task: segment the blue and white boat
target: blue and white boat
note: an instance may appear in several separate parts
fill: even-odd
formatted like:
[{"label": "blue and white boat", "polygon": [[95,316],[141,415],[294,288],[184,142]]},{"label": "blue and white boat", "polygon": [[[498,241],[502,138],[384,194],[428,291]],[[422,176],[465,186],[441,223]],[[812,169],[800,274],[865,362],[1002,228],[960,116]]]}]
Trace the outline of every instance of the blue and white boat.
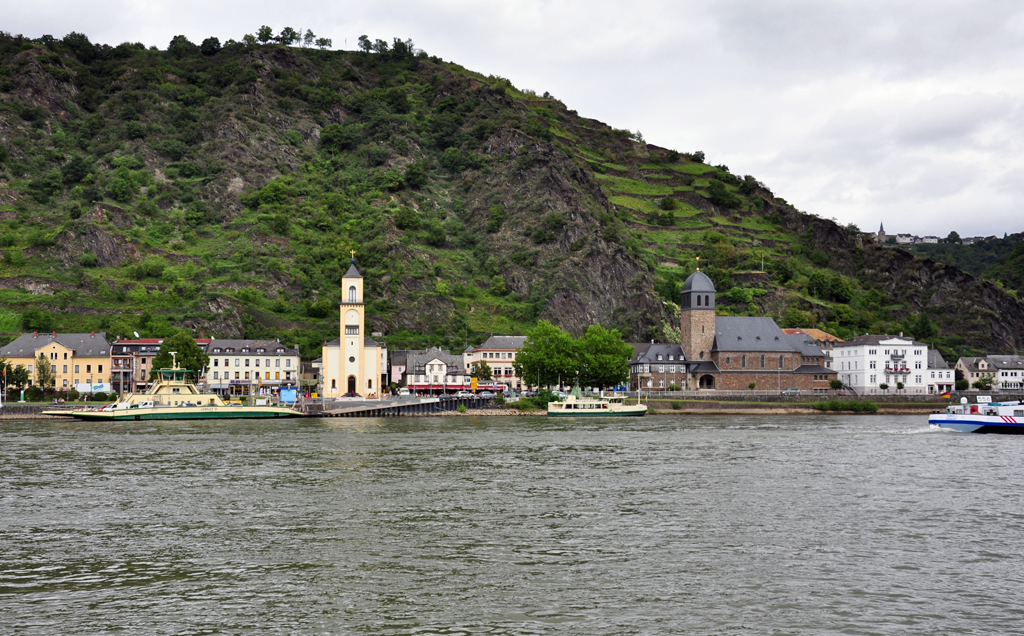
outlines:
[{"label": "blue and white boat", "polygon": [[978,404],[969,404],[966,397],[961,399],[960,404],[951,404],[942,413],[934,413],[929,416],[929,424],[936,426],[961,432],[1009,434],[1024,434],[1024,401],[1000,402],[982,402],[980,398]]}]

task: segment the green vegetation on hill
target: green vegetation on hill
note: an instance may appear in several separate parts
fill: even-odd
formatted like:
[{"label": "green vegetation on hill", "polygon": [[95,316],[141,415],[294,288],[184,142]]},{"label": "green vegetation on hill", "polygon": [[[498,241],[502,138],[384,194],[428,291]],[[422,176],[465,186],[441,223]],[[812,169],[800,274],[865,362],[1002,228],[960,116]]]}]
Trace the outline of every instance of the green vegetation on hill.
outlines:
[{"label": "green vegetation on hill", "polygon": [[954,240],[936,244],[916,244],[909,248],[912,253],[961,269],[976,276],[992,280],[1012,291],[1019,297],[1024,290],[1024,233],[1017,233],[1001,238],[992,238],[968,245],[962,244],[954,233]]},{"label": "green vegetation on hill", "polygon": [[577,335],[594,323],[617,329],[631,340],[677,338],[679,286],[699,263],[720,289],[720,313],[775,316],[786,326],[820,326],[840,335],[903,331],[947,345],[949,354],[976,346],[1001,346],[1024,333],[1014,314],[1000,341],[987,326],[998,303],[969,298],[967,307],[985,307],[975,322],[958,320],[945,299],[899,279],[916,265],[879,258],[857,233],[797,211],[751,176],[737,177],[725,165],[708,165],[703,152],[683,153],[646,143],[640,135],[581,117],[553,97],[516,88],[504,78],[481,75],[414,49],[412,42],[361,39],[359,52],[344,52],[265,30],[221,46],[213,37],[197,45],[178,35],[164,52],[128,42],[111,48],[74,33],[60,39],[0,35],[0,332],[105,330],[111,335],[167,336],[182,328],[223,337],[276,337],[315,358],[321,342],[337,337],[338,286],[353,251],[366,283],[368,329],[383,332],[390,347],[446,346],[458,350],[493,333],[526,333],[543,318]]}]

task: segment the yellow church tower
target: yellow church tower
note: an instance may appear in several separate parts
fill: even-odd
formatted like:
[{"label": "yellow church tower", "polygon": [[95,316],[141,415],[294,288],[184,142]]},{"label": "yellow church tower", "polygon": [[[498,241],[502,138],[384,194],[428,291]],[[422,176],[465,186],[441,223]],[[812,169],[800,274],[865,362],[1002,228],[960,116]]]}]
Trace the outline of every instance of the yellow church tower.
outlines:
[{"label": "yellow church tower", "polygon": [[[363,299],[363,278],[355,265],[354,252],[352,252],[351,266],[342,279],[342,299],[340,306],[341,382],[344,393],[359,393],[363,395],[374,389],[372,384],[368,386],[364,374],[365,367],[363,334],[365,311]],[[374,376],[370,376],[371,382]]]}]

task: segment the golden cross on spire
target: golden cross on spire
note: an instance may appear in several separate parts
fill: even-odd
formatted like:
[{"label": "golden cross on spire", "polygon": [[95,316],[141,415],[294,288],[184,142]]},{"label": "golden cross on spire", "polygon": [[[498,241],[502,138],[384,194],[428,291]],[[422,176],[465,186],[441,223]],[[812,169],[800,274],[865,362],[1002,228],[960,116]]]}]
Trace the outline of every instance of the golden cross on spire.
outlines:
[{"label": "golden cross on spire", "polygon": [[355,250],[350,250],[351,256],[354,261]]},{"label": "golden cross on spire", "polygon": [[699,264],[700,256],[698,256],[696,257],[697,263],[697,271],[699,271]]}]

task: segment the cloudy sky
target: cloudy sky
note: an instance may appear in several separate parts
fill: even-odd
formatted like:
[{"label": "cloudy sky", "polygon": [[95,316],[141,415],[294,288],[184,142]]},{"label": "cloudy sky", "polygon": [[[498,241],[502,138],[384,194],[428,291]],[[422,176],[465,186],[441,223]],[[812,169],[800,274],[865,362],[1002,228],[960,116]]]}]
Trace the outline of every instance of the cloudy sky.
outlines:
[{"label": "cloudy sky", "polygon": [[991,235],[1024,231],[1024,158],[1020,155],[1024,122],[1024,2],[996,0],[949,1],[695,0],[614,2],[602,0],[403,0],[368,2],[142,0],[4,1],[0,29],[33,37],[78,31],[101,43],[140,42],[164,48],[174,35],[183,34],[197,42],[213,34],[224,41],[254,32],[261,25],[307,29],[333,40],[334,48],[355,48],[357,37],[413,39],[418,48],[481,73],[508,77],[517,87],[549,92],[580,113],[617,127],[641,131],[646,141],[682,151],[704,150],[710,163],[726,163],[735,174],[752,174],[799,209],[874,230],[883,219],[888,233]]}]

